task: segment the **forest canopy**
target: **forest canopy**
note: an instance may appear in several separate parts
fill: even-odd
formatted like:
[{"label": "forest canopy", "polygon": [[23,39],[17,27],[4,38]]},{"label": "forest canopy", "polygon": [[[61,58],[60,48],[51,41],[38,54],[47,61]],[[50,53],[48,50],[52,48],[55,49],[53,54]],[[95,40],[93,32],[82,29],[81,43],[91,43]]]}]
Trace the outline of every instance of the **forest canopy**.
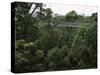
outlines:
[{"label": "forest canopy", "polygon": [[[93,15],[89,16],[80,15],[74,10],[71,11],[65,15],[54,14],[51,8],[45,8],[43,7],[43,3],[32,3],[20,2],[16,2],[15,5],[15,18],[16,32],[15,30],[16,35],[15,48],[16,48],[15,55],[15,71],[18,72],[33,72],[50,71],[63,70],[82,69],[96,68],[97,66],[97,12],[91,14]],[[31,7],[34,5],[34,8]]]}]

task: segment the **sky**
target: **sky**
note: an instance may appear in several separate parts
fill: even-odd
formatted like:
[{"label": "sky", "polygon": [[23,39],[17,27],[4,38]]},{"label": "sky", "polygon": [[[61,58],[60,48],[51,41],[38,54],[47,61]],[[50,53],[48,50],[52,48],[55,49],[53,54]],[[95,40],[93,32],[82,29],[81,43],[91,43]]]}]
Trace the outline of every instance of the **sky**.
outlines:
[{"label": "sky", "polygon": [[58,4],[46,3],[46,8],[51,8],[54,14],[64,15],[69,12],[73,10],[75,10],[77,13],[78,14],[86,16],[91,16],[93,12],[94,13],[97,12],[97,7],[93,6],[77,5],[63,4]]}]

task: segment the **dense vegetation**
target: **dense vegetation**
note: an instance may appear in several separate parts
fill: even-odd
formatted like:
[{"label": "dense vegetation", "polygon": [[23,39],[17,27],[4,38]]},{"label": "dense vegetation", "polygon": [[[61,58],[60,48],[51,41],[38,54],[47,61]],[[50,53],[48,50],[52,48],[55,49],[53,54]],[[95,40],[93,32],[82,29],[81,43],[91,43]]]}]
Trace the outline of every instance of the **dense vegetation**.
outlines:
[{"label": "dense vegetation", "polygon": [[[31,3],[16,3],[15,11],[16,15],[15,14],[16,34],[16,41],[15,46],[16,44],[15,61],[15,67],[16,67],[15,71],[18,72],[30,72],[30,71],[34,72],[47,71],[64,70],[77,69],[81,69],[96,68],[97,66],[97,13],[94,13],[90,16],[79,15],[73,10],[68,13],[65,14],[67,15],[62,16],[57,14],[53,14],[53,13],[52,9],[48,8],[42,8],[42,5],[40,4],[35,4],[37,8],[38,6],[37,12],[34,13],[34,9],[33,12],[30,12],[32,5]],[[68,25],[71,24],[70,26]]]}]

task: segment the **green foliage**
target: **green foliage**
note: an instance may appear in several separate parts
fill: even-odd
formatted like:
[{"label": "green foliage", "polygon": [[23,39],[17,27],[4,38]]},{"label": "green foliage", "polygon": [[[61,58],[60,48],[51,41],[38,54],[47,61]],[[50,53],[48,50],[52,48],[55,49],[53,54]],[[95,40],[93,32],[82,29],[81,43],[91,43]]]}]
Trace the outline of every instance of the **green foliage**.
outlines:
[{"label": "green foliage", "polygon": [[[42,12],[41,10],[40,12],[38,8],[35,16],[30,13],[29,10],[31,6],[31,4],[29,3],[16,3],[16,7],[15,9],[16,13],[15,17],[16,27],[16,36],[15,49],[16,47],[15,56],[15,62],[16,72],[27,72],[31,71],[35,72],[44,71],[61,70],[74,69],[96,68],[97,66],[97,22],[97,13],[93,13],[92,16],[86,16],[78,15],[74,10],[70,12],[63,16],[59,15],[55,15],[54,17],[52,9],[48,8],[42,8]],[[66,23],[70,24],[73,23],[77,23],[79,27],[75,27],[75,25],[72,27],[63,26]],[[63,25],[61,26],[59,24]]]},{"label": "green foliage", "polygon": [[73,22],[78,19],[78,15],[77,14],[74,10],[70,12],[66,15],[65,19],[66,17],[66,21],[71,22]]}]

